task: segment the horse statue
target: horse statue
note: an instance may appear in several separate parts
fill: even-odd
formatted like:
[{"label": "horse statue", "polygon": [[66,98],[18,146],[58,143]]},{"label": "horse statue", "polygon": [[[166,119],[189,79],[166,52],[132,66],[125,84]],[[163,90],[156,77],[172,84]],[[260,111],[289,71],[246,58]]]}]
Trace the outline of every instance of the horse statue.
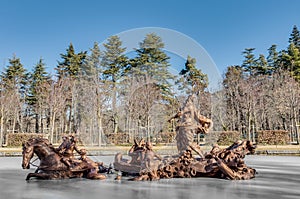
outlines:
[{"label": "horse statue", "polygon": [[[55,149],[49,141],[48,139],[40,138],[30,138],[27,142],[23,143],[23,147],[22,154],[23,158],[22,163],[22,169],[30,169],[30,162],[35,153],[40,161],[40,164],[34,173],[29,173],[26,178],[28,181],[31,177],[35,177],[38,179],[52,179],[73,178],[77,178],[84,177],[90,179],[105,179],[106,177],[105,175],[98,173],[99,169],[97,163],[90,160],[86,162],[86,157],[78,161],[79,162],[76,166],[76,170],[69,167],[62,161],[62,157],[57,153]],[[83,154],[86,155],[86,153]]]}]

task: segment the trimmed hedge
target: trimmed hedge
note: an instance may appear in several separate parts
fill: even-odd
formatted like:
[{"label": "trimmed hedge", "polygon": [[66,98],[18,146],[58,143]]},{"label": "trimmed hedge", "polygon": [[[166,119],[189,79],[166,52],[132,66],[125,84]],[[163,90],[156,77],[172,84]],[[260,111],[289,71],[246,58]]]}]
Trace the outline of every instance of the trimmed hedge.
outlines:
[{"label": "trimmed hedge", "polygon": [[109,134],[105,134],[107,139],[108,144],[125,144],[130,143],[129,136],[129,134],[127,133],[119,133],[113,134],[115,133],[111,133]]},{"label": "trimmed hedge", "polygon": [[9,147],[18,147],[22,146],[22,143],[27,141],[28,139],[33,138],[39,137],[42,138],[47,138],[49,137],[45,134],[29,133],[8,133],[6,136],[6,146]]},{"label": "trimmed hedge", "polygon": [[160,132],[160,134],[159,132],[155,138],[155,142],[160,143],[170,143],[174,141],[176,134],[176,132]]},{"label": "trimmed hedge", "polygon": [[261,131],[257,131],[257,142],[258,144],[267,145],[284,145],[289,144],[289,132],[284,130],[263,130]]},{"label": "trimmed hedge", "polygon": [[222,132],[221,132],[217,141],[217,144],[220,145],[230,145],[238,140],[242,139],[241,138],[240,136],[241,136],[240,132],[236,131],[224,131]]},{"label": "trimmed hedge", "polygon": [[[132,142],[132,140],[130,140],[130,136],[129,133],[118,133],[114,134],[112,133],[108,133],[110,134],[105,134],[107,141],[108,144],[131,144]],[[162,133],[158,133],[158,134],[151,137],[151,142],[160,143],[170,143],[174,141],[176,134],[175,132],[166,132]]]}]

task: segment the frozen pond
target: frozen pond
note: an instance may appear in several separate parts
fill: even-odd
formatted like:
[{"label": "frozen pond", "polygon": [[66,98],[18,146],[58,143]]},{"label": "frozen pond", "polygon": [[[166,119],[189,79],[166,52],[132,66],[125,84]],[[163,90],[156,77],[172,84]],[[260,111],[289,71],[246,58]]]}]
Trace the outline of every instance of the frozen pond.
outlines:
[{"label": "frozen pond", "polygon": [[[255,179],[244,181],[232,181],[219,179],[207,178],[179,179],[166,179],[150,182],[137,182],[127,181],[125,177],[120,181],[114,181],[115,174],[108,175],[108,179],[101,181],[96,181],[84,179],[56,180],[42,181],[44,180],[35,180],[25,181],[26,175],[35,170],[23,170],[21,167],[21,157],[0,157],[0,197],[4,199],[26,198],[31,199],[68,199],[66,198],[79,199],[105,198],[110,199],[116,198],[129,199],[157,199],[161,198],[184,199],[192,198],[199,199],[204,198],[211,199],[228,198],[232,199],[239,198],[273,199],[280,198],[300,198],[300,157],[282,156],[254,156],[247,156],[245,160],[247,165],[257,169],[258,173]],[[108,164],[113,161],[113,157],[109,156],[104,156],[100,157],[91,157],[95,160],[104,162]]]}]

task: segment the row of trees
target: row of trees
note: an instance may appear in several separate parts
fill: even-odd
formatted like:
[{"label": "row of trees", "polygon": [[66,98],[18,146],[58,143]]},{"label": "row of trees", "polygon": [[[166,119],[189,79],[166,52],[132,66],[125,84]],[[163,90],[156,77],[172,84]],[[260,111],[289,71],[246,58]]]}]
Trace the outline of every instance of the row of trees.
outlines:
[{"label": "row of trees", "polygon": [[139,43],[139,47],[131,57],[125,54],[126,50],[118,36],[111,36],[103,46],[104,50],[100,50],[99,44],[95,42],[93,47],[85,52],[76,52],[71,42],[55,68],[56,73],[53,77],[47,73],[43,59],[39,60],[31,72],[26,71],[19,58],[14,55],[9,61],[9,65],[3,71],[0,80],[0,143],[4,144],[6,133],[22,133],[26,132],[47,134],[53,143],[58,142],[62,134],[69,133],[78,133],[85,144],[98,145],[106,143],[106,134],[128,133],[130,138],[139,137],[158,138],[161,133],[175,131],[176,123],[168,123],[167,120],[176,113],[188,94],[195,94],[198,98],[197,105],[202,114],[213,119],[214,123],[214,131],[241,131],[246,139],[255,139],[256,130],[272,130],[277,129],[286,130],[291,133],[291,141],[299,142],[300,92],[299,86],[300,76],[300,33],[295,25],[289,39],[289,47],[278,52],[275,44],[268,49],[268,56],[263,55],[255,56],[255,48],[247,48],[243,51],[244,61],[239,65],[229,66],[224,76],[222,88],[212,94],[207,91],[208,81],[207,75],[197,68],[195,59],[188,56],[185,64],[179,74],[170,74],[170,57],[165,53],[163,40],[154,33],[149,34]]},{"label": "row of trees", "polygon": [[163,50],[164,44],[159,36],[154,33],[146,35],[143,41],[139,43],[139,48],[135,50],[135,55],[130,58],[125,54],[126,48],[122,46],[122,42],[118,36],[111,36],[103,46],[105,50],[101,51],[97,42],[88,52],[75,52],[74,45],[70,44],[65,53],[60,55],[61,59],[55,69],[57,75],[51,76],[46,72],[44,60],[40,59],[31,72],[27,72],[21,63],[20,59],[14,55],[9,61],[9,65],[5,69],[1,76],[0,103],[0,142],[4,143],[6,133],[22,133],[27,132],[48,134],[51,142],[58,142],[63,133],[78,133],[86,144],[95,144],[100,145],[105,143],[106,134],[123,132],[128,133],[133,137],[140,136],[152,137],[161,132],[172,131],[172,126],[165,121],[177,110],[181,103],[174,96],[175,84],[184,92],[203,93],[207,85],[207,77],[196,67],[195,59],[188,57],[185,67],[177,76],[169,72],[169,58]]},{"label": "row of trees", "polygon": [[295,25],[289,39],[289,44],[287,48],[277,52],[277,46],[273,45],[269,48],[267,57],[261,54],[257,57],[254,55],[255,48],[246,48],[242,53],[244,57],[244,61],[241,65],[231,66],[227,68],[223,82],[224,89],[217,93],[218,97],[222,96],[221,101],[226,103],[222,105],[224,109],[222,117],[218,116],[224,130],[236,130],[244,133],[245,137],[255,140],[255,132],[258,130],[286,130],[290,132],[291,142],[299,142],[300,100],[300,33]]}]

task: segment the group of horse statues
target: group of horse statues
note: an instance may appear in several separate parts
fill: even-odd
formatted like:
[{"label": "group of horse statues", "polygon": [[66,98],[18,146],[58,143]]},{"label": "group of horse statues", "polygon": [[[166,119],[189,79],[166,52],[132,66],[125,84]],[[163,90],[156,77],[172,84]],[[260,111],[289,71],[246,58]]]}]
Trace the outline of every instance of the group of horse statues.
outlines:
[{"label": "group of horse statues", "polygon": [[[256,174],[256,170],[246,165],[244,161],[245,155],[254,154],[256,146],[250,140],[239,140],[235,142],[230,146],[226,148],[220,148],[217,144],[213,145],[211,151],[203,152],[199,145],[194,142],[194,136],[199,133],[208,134],[213,124],[210,119],[200,114],[195,107],[195,95],[190,95],[178,113],[173,116],[169,121],[177,119],[176,133],[177,155],[170,155],[162,156],[157,154],[153,149],[152,143],[143,139],[135,140],[127,155],[127,160],[122,153],[117,153],[114,159],[113,166],[107,166],[102,162],[96,162],[89,158],[87,152],[84,148],[80,149],[77,144],[79,139],[74,135],[67,135],[62,138],[62,142],[58,147],[54,147],[47,139],[41,138],[32,138],[23,144],[23,149],[22,153],[23,157],[22,164],[23,169],[29,169],[31,165],[37,166],[35,172],[27,174],[26,181],[33,177],[40,179],[84,178],[105,180],[108,175],[116,175],[116,180],[121,180],[123,175],[128,175],[130,180],[138,181],[151,180],[156,180],[168,178],[210,177],[234,180],[245,180],[254,178]],[[36,160],[39,159],[39,165],[34,165],[34,153],[37,157]],[[78,153],[75,156],[74,152]]]}]

